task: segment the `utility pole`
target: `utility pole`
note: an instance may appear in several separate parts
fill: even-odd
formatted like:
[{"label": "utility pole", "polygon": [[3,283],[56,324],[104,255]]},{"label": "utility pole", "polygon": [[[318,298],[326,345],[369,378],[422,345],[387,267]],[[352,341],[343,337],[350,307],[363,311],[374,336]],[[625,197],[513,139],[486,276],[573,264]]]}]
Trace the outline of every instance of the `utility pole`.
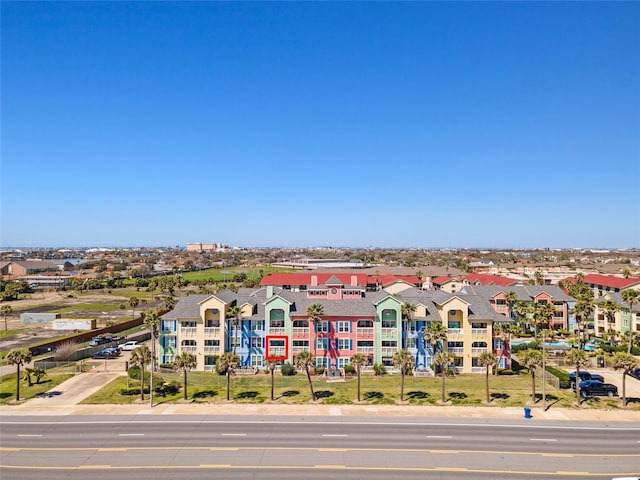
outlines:
[{"label": "utility pole", "polygon": [[543,411],[546,411],[546,352],[545,348],[546,332],[543,332],[542,351],[542,381],[542,401]]}]

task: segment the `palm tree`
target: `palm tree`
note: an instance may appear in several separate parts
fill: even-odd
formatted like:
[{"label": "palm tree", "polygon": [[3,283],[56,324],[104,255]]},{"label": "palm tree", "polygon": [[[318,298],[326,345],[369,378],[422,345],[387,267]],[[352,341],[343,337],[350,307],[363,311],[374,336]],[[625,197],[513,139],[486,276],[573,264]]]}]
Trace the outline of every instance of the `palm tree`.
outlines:
[{"label": "palm tree", "polygon": [[578,298],[573,310],[580,333],[579,341],[581,350],[583,348],[587,340],[586,327],[586,323],[589,317],[593,312],[595,308],[594,299],[590,296],[585,295]]},{"label": "palm tree", "polygon": [[136,319],[135,318],[135,309],[139,304],[139,300],[137,297],[133,296],[131,298],[130,296],[128,303],[129,305],[132,309],[132,318]]},{"label": "palm tree", "polygon": [[401,305],[401,313],[402,315],[406,320],[408,322],[412,321],[414,315],[417,308],[416,305],[411,304],[411,303],[406,302]]},{"label": "palm tree", "polygon": [[576,400],[578,405],[580,405],[580,372],[581,368],[585,367],[589,362],[587,355],[585,351],[581,349],[573,349],[567,354],[566,358],[569,363],[575,367],[575,378]]},{"label": "palm tree", "polygon": [[315,334],[314,343],[314,358],[316,353],[317,333],[317,325],[318,321],[320,321],[322,316],[324,316],[324,309],[322,305],[315,303],[308,306],[306,310],[306,313],[308,317],[309,323],[313,325]]},{"label": "palm tree", "polygon": [[240,362],[239,356],[232,352],[225,352],[219,357],[217,361],[218,369],[221,372],[225,372],[227,388],[226,393],[226,398],[228,402],[230,399],[230,375],[234,368],[236,368]]},{"label": "palm tree", "polygon": [[[517,301],[513,307],[513,312],[515,312],[518,318],[517,319],[518,323],[521,327],[525,326],[530,327],[531,323],[531,318],[534,311],[534,307],[533,302],[525,301]],[[525,330],[529,331],[529,327]]]},{"label": "palm tree", "polygon": [[523,365],[528,369],[531,374],[532,380],[532,399],[534,403],[536,399],[536,392],[535,377],[537,369],[541,367],[543,363],[543,351],[534,349],[527,349],[522,353],[520,357],[522,365]]},{"label": "palm tree", "polygon": [[490,403],[489,384],[489,373],[491,368],[497,364],[498,360],[497,356],[492,352],[483,352],[478,358],[478,364],[481,366],[486,367],[486,403]]},{"label": "palm tree", "polygon": [[358,402],[362,401],[361,400],[361,367],[367,364],[368,360],[366,356],[362,354],[357,353],[350,357],[350,364],[355,368],[357,376],[357,394]]},{"label": "palm tree", "polygon": [[167,310],[171,310],[175,307],[176,303],[176,299],[172,296],[168,296],[164,298],[163,303],[165,309]]},{"label": "palm tree", "polygon": [[612,323],[615,327],[615,316],[618,311],[620,311],[620,306],[615,302],[611,300],[606,300],[600,304],[600,308],[603,310],[605,317],[607,321],[607,326],[606,330],[612,330]]},{"label": "palm tree", "polygon": [[502,347],[500,350],[500,354],[496,363],[495,373],[497,376],[498,370],[498,366],[502,364],[502,359],[506,350],[510,351],[511,341],[512,335],[518,335],[520,332],[520,327],[514,323],[500,322],[493,325],[493,331],[495,337],[500,337],[502,343]]},{"label": "palm tree", "polygon": [[623,406],[627,406],[626,391],[626,375],[639,366],[640,366],[640,362],[637,358],[632,355],[628,353],[623,352],[619,352],[614,355],[613,362],[614,360],[614,369],[617,370],[621,369],[623,373],[622,386],[622,398]]},{"label": "palm tree", "polygon": [[184,386],[184,398],[186,401],[188,397],[187,392],[187,381],[188,373],[191,369],[196,368],[197,364],[197,358],[192,354],[187,352],[183,352],[174,358],[174,364],[173,366],[174,370],[183,372],[184,378],[183,382]]},{"label": "palm tree", "polygon": [[633,304],[640,302],[640,290],[625,290],[621,292],[622,297],[623,301],[629,305],[630,320],[629,329],[629,340],[628,349],[627,353],[631,353],[633,341],[633,335],[632,337],[634,319],[633,310]]},{"label": "palm tree", "polygon": [[238,331],[241,323],[242,313],[240,306],[233,306],[229,308],[227,313],[227,317],[231,319],[234,325],[234,336],[233,353],[236,354],[236,348],[238,341]]},{"label": "palm tree", "polygon": [[155,368],[156,356],[156,344],[159,337],[160,331],[160,319],[156,311],[150,311],[144,318],[143,323],[150,329],[152,342],[151,347],[153,363],[152,368],[152,372]]},{"label": "palm tree", "polygon": [[513,307],[516,302],[517,302],[518,298],[517,293],[513,291],[510,291],[505,294],[505,301],[507,302],[508,310],[508,318],[511,319],[513,318]]},{"label": "palm tree", "polygon": [[432,352],[434,356],[440,350],[442,350],[442,342],[446,341],[448,333],[447,328],[440,322],[430,322],[428,326],[425,328],[424,335],[425,340],[432,346]]},{"label": "palm tree", "polygon": [[7,356],[7,360],[8,364],[12,365],[16,365],[16,401],[20,401],[20,369],[22,365],[28,364],[31,360],[32,356],[30,351],[26,348],[22,349],[16,350],[10,352]]},{"label": "palm tree", "polygon": [[445,381],[447,373],[449,366],[453,364],[455,358],[448,352],[440,352],[434,355],[434,360],[435,364],[440,367],[441,371],[442,379],[442,383],[441,400],[443,404],[445,401]]},{"label": "palm tree", "polygon": [[534,322],[534,336],[537,340],[539,332],[539,326],[542,326],[544,328],[549,328],[552,319],[556,311],[556,309],[554,305],[548,302],[544,303],[537,303],[537,301],[534,305],[534,310],[533,314]]},{"label": "palm tree", "polygon": [[140,390],[141,394],[141,400],[145,401],[144,400],[144,383],[145,365],[151,362],[152,358],[151,351],[144,345],[139,347],[132,351],[129,361],[131,365],[140,367],[140,378],[141,386]]},{"label": "palm tree", "polygon": [[0,312],[4,317],[4,321],[5,331],[9,330],[8,329],[7,316],[11,313],[13,309],[10,305],[2,305],[2,307],[0,307]]},{"label": "palm tree", "polygon": [[270,397],[271,401],[274,401],[274,375],[275,369],[279,361],[268,359],[264,361],[270,372],[271,382]]},{"label": "palm tree", "polygon": [[414,358],[409,351],[405,350],[399,350],[393,355],[392,360],[393,365],[400,369],[401,377],[401,387],[400,400],[404,401],[403,395],[404,391],[404,385],[405,375],[411,371],[414,367]]},{"label": "palm tree", "polygon": [[302,351],[295,356],[294,361],[296,367],[300,368],[304,368],[306,373],[311,393],[312,400],[316,400],[310,373],[310,367],[314,365],[315,360],[315,356],[311,352],[307,351]]}]

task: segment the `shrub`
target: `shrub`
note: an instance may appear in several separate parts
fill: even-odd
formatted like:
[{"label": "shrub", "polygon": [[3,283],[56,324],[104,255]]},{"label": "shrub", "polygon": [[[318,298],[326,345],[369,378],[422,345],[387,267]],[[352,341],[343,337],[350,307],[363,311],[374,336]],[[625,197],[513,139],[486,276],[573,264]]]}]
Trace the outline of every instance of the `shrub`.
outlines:
[{"label": "shrub", "polygon": [[281,367],[281,374],[284,376],[292,376],[296,374],[295,368],[291,363],[287,362],[285,362]]},{"label": "shrub", "polygon": [[374,374],[377,376],[380,376],[385,374],[386,372],[386,368],[384,364],[382,363],[377,363],[373,365]]},{"label": "shrub", "polygon": [[514,375],[514,374],[513,370],[505,368],[503,369],[498,369],[498,370],[497,374],[500,375]]},{"label": "shrub", "polygon": [[[128,396],[135,395],[139,395],[140,393],[140,387],[124,387],[119,390],[119,394]],[[145,385],[144,392],[145,394],[149,394],[149,386]]]},{"label": "shrub", "polygon": [[55,361],[66,361],[71,359],[76,352],[78,347],[74,341],[65,341],[57,346],[56,350],[53,357]]},{"label": "shrub", "polygon": [[153,387],[155,392],[161,395],[172,395],[178,393],[180,390],[180,384],[175,380],[168,383],[163,382],[159,383],[157,387]]},{"label": "shrub", "polygon": [[[140,367],[138,366],[133,366],[129,368],[127,372],[129,377],[136,380],[140,380]],[[150,380],[150,376],[151,376],[150,372],[145,371],[144,377],[145,383],[145,384],[149,382]]]},{"label": "shrub", "polygon": [[345,375],[346,374],[352,375],[356,373],[355,367],[352,365],[346,365],[344,368]]},{"label": "shrub", "polygon": [[569,379],[569,375],[566,371],[555,368],[551,366],[546,366],[546,371],[559,378],[559,384],[560,388],[570,388],[571,384]]},{"label": "shrub", "polygon": [[316,366],[315,369],[315,373],[321,375],[324,373],[325,369],[325,367],[323,366]]},{"label": "shrub", "polygon": [[174,364],[172,363],[164,363],[159,365],[159,368],[169,369],[173,370],[174,366]]}]

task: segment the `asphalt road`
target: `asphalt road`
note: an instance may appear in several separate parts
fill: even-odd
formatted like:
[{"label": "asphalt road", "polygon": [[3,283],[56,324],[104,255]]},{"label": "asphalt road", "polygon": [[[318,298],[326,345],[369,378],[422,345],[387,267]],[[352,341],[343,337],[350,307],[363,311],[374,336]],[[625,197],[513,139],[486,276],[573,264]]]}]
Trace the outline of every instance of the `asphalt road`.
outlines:
[{"label": "asphalt road", "polygon": [[640,430],[637,423],[528,423],[521,421],[401,417],[244,417],[184,416],[161,419],[140,415],[127,417],[109,416],[11,417],[0,422],[1,479],[104,479],[117,477],[121,479],[147,478],[300,479],[352,478],[383,479],[508,479],[543,477],[564,478],[608,478],[639,473],[640,467]]}]

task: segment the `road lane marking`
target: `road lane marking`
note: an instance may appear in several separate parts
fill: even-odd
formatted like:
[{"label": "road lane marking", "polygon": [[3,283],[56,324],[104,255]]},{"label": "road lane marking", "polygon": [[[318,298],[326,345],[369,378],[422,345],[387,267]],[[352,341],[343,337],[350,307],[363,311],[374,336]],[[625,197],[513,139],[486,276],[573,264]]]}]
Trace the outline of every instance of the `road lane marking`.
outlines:
[{"label": "road lane marking", "polygon": [[437,439],[450,439],[453,437],[451,436],[443,436],[431,435],[427,435],[426,438]]},{"label": "road lane marking", "polygon": [[120,433],[119,436],[143,436],[146,434],[142,433]]},{"label": "road lane marking", "polygon": [[321,436],[326,437],[348,437],[348,434],[324,434]]},{"label": "road lane marking", "polygon": [[221,436],[247,436],[247,434],[245,433],[222,433]]},{"label": "road lane marking", "polygon": [[531,438],[528,440],[533,441],[551,442],[555,442],[558,440],[554,439],[538,438]]},{"label": "road lane marking", "polygon": [[16,436],[21,437],[41,437],[44,435],[40,434],[19,434]]}]

